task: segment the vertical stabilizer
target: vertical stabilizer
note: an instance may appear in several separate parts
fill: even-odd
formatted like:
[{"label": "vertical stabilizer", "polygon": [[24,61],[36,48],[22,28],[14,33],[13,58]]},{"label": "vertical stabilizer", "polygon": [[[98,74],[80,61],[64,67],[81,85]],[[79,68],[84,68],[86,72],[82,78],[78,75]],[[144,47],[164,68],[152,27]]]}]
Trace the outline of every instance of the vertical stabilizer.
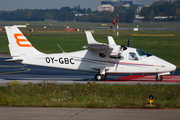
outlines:
[{"label": "vertical stabilizer", "polygon": [[5,26],[5,28],[7,35],[9,43],[9,47],[11,55],[13,58],[16,57],[20,57],[30,55],[37,55],[44,54],[35,49],[27,39],[17,27],[13,26]]}]

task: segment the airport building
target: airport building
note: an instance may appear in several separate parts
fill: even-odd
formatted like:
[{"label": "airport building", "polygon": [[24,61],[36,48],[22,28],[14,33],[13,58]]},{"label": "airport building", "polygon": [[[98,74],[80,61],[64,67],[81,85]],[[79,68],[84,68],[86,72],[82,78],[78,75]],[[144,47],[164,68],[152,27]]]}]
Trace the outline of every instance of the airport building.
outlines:
[{"label": "airport building", "polygon": [[117,0],[113,0],[111,1],[101,1],[101,5],[103,5],[107,4],[111,5],[115,7],[116,6],[130,5],[133,5],[133,1],[125,1]]},{"label": "airport building", "polygon": [[114,6],[108,4],[104,4],[98,7],[98,11],[101,11],[99,12],[104,11],[109,11],[113,12],[114,10]]},{"label": "airport building", "polygon": [[121,6],[130,7],[128,6],[133,5],[133,2],[131,1],[125,1],[117,0],[113,0],[111,1],[101,1],[101,6],[98,7],[98,11],[109,11],[113,12],[115,7],[117,6]]}]

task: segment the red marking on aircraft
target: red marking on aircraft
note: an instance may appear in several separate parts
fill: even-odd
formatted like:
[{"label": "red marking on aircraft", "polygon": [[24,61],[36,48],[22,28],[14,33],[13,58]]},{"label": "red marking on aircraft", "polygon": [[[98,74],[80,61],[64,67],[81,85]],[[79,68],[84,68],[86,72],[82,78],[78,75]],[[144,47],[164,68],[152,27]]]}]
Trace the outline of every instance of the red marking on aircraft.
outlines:
[{"label": "red marking on aircraft", "polygon": [[171,76],[173,75],[169,76],[163,76],[163,81],[155,81],[155,77],[157,76],[154,75],[130,75],[132,76],[127,76],[119,78],[117,78],[113,80],[107,80],[103,82],[179,82],[180,84],[180,76]]}]

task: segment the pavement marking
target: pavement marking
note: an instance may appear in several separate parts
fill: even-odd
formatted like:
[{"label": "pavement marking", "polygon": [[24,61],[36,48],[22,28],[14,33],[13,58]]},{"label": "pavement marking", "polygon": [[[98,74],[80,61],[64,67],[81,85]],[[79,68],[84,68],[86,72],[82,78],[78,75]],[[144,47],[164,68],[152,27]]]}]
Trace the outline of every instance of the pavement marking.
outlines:
[{"label": "pavement marking", "polygon": [[0,73],[0,75],[7,74],[18,73],[31,71],[31,69],[25,68],[19,68],[21,69],[17,69],[15,70],[19,70],[21,71],[9,72]]},{"label": "pavement marking", "polygon": [[175,34],[130,34],[133,36],[175,36]]},{"label": "pavement marking", "polygon": [[0,65],[0,67],[25,67],[22,65],[17,65],[19,66],[16,65],[12,66]]}]

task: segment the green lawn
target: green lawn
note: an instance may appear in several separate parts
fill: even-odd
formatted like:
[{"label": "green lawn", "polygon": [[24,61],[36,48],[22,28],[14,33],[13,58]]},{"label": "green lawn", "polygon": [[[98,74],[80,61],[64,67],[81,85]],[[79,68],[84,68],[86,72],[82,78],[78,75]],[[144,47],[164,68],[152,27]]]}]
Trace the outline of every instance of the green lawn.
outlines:
[{"label": "green lawn", "polygon": [[85,84],[73,84],[69,85],[52,83],[43,83],[42,87],[40,87],[36,84],[29,83],[25,85],[21,85],[21,83],[17,81],[12,81],[14,82],[10,82],[8,87],[4,87],[0,86],[0,106],[19,107],[64,107],[97,108],[150,108],[146,106],[149,102],[148,99],[149,95],[154,95],[154,100],[153,104],[156,105],[152,108],[180,108],[180,85],[144,85],[140,84],[132,85],[119,85],[121,84],[113,85],[91,83],[89,87]]},{"label": "green lawn", "polygon": [[[65,26],[82,27],[110,27],[112,23],[100,23],[96,22],[98,23],[93,22],[95,23],[85,22],[52,22],[36,21],[1,21],[1,24],[4,24],[4,26],[0,26],[0,27],[4,27],[6,25],[26,25],[26,23],[29,23],[29,26],[40,26],[44,27],[45,26],[49,27],[56,26],[56,27],[59,26]],[[119,27],[124,28],[132,28],[137,27],[137,24],[139,28],[180,28],[180,24],[179,23],[175,23],[171,22],[172,23],[160,22],[152,23],[154,22],[151,23],[119,23]],[[102,26],[102,24],[106,24],[106,26]],[[124,26],[122,25],[124,24]]]}]

